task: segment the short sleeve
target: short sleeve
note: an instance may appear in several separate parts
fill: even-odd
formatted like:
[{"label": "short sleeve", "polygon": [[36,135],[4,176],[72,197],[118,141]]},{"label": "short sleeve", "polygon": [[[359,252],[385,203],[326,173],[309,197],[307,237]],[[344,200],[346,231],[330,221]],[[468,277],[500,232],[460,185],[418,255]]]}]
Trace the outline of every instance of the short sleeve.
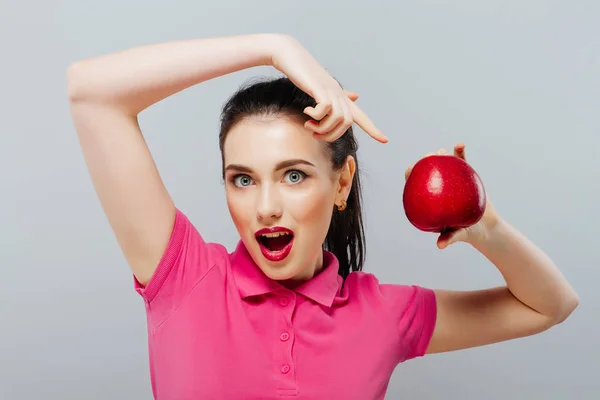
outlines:
[{"label": "short sleeve", "polygon": [[134,277],[134,288],[144,299],[154,314],[167,314],[173,309],[178,306],[180,302],[196,284],[214,267],[222,262],[222,253],[220,245],[206,242],[200,233],[190,221],[184,213],[177,209],[174,224],[169,242],[155,271],[145,287]]},{"label": "short sleeve", "polygon": [[423,357],[426,353],[433,334],[437,318],[437,308],[435,292],[431,289],[415,285],[407,285],[381,284],[380,289],[398,329],[400,343],[403,347],[403,356],[401,361],[406,361],[418,357]]}]

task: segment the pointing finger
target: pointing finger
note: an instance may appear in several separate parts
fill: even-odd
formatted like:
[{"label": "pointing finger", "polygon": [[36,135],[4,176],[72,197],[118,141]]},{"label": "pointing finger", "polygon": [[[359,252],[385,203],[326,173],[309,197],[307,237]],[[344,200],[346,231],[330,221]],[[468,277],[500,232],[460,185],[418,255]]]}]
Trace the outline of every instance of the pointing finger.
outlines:
[{"label": "pointing finger", "polygon": [[352,114],[354,122],[359,126],[370,136],[376,140],[382,143],[387,143],[389,140],[375,125],[363,111],[352,101],[351,106]]}]

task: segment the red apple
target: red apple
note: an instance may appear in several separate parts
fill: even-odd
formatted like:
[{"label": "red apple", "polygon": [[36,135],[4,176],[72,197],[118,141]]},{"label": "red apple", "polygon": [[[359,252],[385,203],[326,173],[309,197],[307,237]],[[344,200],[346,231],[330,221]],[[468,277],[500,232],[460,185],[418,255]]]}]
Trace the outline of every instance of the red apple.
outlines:
[{"label": "red apple", "polygon": [[406,215],[411,224],[421,231],[442,233],[468,227],[477,223],[483,216],[486,206],[486,195],[482,181],[477,173],[467,162],[460,158],[452,155],[431,155],[419,160],[413,167],[406,182],[403,193],[403,203]]}]

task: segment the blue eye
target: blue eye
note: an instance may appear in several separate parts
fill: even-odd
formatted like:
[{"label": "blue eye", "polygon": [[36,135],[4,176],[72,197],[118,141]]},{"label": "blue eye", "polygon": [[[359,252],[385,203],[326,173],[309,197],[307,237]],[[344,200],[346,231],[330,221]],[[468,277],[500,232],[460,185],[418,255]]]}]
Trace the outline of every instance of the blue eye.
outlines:
[{"label": "blue eye", "polygon": [[287,172],[285,176],[287,179],[288,183],[290,183],[295,184],[301,182],[307,175],[301,171],[296,170],[292,170]]},{"label": "blue eye", "polygon": [[252,180],[248,175],[237,175],[233,178],[233,182],[236,186],[241,187],[246,187],[251,185],[253,181]]}]

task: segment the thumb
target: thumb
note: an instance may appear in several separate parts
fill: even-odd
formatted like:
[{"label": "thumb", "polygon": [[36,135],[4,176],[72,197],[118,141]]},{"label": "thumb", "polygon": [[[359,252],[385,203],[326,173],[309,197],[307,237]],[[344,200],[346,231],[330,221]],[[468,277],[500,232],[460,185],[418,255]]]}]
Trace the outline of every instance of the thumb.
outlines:
[{"label": "thumb", "polygon": [[468,237],[468,230],[464,228],[460,229],[454,231],[442,233],[438,238],[437,243],[437,247],[440,249],[444,249],[453,244],[460,241],[465,241]]},{"label": "thumb", "polygon": [[358,99],[359,95],[358,93],[349,91],[345,91],[346,96],[352,101],[354,102],[355,101]]}]

